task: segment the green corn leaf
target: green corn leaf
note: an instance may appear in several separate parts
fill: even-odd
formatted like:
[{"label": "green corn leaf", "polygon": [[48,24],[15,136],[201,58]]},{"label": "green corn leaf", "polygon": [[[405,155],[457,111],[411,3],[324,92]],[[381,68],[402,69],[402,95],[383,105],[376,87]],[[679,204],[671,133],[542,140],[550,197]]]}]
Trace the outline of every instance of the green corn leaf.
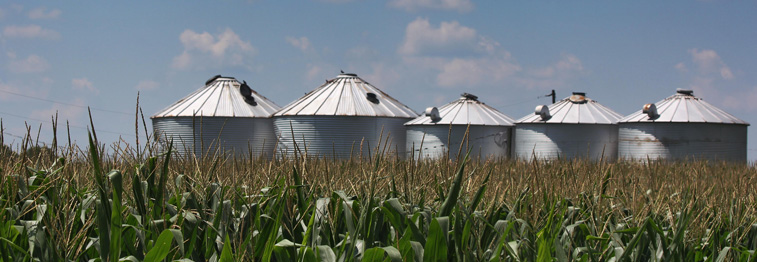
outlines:
[{"label": "green corn leaf", "polygon": [[447,235],[448,229],[448,217],[438,217],[433,219],[432,219],[424,248],[424,255],[423,260],[424,262],[447,261],[448,251]]},{"label": "green corn leaf", "polygon": [[464,170],[469,157],[471,151],[469,150],[462,162],[453,181],[452,185],[451,185],[446,198],[440,210],[439,215],[441,217],[446,217],[451,215],[453,209],[456,205],[458,200],[460,191],[462,186],[462,179],[464,174]]},{"label": "green corn leaf", "polygon": [[112,210],[110,228],[110,261],[119,261],[122,242],[122,211],[121,198],[123,190],[122,174],[117,171],[112,171],[108,174],[112,187]]},{"label": "green corn leaf", "polygon": [[173,234],[168,230],[163,230],[162,232],[153,246],[149,251],[145,257],[145,262],[154,262],[163,261],[169,253],[171,246],[171,242],[173,238]]},{"label": "green corn leaf", "polygon": [[231,242],[229,238],[228,233],[225,238],[224,245],[221,254],[219,262],[233,262],[235,261],[232,255],[231,248]]}]

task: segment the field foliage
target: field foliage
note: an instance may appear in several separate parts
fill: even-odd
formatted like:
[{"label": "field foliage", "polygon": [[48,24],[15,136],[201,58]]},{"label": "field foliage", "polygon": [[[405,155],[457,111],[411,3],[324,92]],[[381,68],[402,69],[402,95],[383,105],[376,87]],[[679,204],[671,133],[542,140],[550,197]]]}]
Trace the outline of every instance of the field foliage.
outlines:
[{"label": "field foliage", "polygon": [[757,257],[756,171],[753,165],[703,162],[656,163],[567,161],[528,162],[499,159],[403,160],[379,154],[367,159],[338,160],[323,158],[238,158],[214,156],[199,158],[171,154],[170,146],[157,152],[157,145],[144,148],[113,145],[108,149],[91,138],[88,148],[69,147],[65,150],[37,150],[3,154],[0,163],[0,261],[681,261],[754,261]]}]

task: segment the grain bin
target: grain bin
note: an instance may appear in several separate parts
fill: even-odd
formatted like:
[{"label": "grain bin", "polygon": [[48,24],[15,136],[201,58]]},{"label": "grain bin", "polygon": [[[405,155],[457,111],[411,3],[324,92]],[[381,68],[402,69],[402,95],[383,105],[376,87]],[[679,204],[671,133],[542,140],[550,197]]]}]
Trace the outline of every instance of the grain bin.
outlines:
[{"label": "grain bin", "polygon": [[405,130],[404,123],[418,115],[411,109],[354,74],[342,73],[335,78],[327,81],[316,89],[286,106],[274,115],[274,125],[279,141],[277,153],[291,155],[295,154],[295,142],[300,153],[318,157],[348,158],[352,156],[375,154],[375,149],[380,145],[383,152],[391,152],[404,156],[405,140]]},{"label": "grain bin", "polygon": [[614,111],[587,97],[582,92],[574,92],[571,96],[549,106],[543,105],[537,106],[534,114],[523,117],[516,122],[514,145],[514,152],[518,158],[531,160],[534,156],[540,159],[552,159],[561,158],[565,159],[582,158],[593,160],[615,160],[617,155],[618,135],[617,122],[622,116]]},{"label": "grain bin", "polygon": [[[443,156],[448,152],[450,158],[456,158],[459,151],[465,154],[467,149],[471,149],[471,156],[485,158],[501,158],[508,157],[514,120],[495,109],[478,100],[477,96],[463,92],[460,98],[439,108],[433,107],[426,109],[423,115],[406,123],[407,133],[407,152],[412,152],[416,156],[420,154],[423,158],[435,159]],[[464,139],[466,131],[468,130],[468,138]]]},{"label": "grain bin", "polygon": [[198,156],[218,151],[227,154],[232,153],[239,156],[249,156],[272,155],[276,141],[271,117],[280,107],[274,103],[250,88],[245,82],[241,83],[232,77],[225,77],[218,75],[206,81],[205,86],[192,93],[152,116],[153,127],[157,136],[164,141],[173,140],[174,147],[181,156],[193,153]]},{"label": "grain bin", "polygon": [[643,109],[623,118],[619,122],[619,157],[625,159],[648,160],[666,159],[670,160],[697,159],[735,161],[745,162],[747,151],[747,129],[748,123],[716,107],[693,95],[693,91],[678,89],[676,94],[654,104],[645,104]]}]

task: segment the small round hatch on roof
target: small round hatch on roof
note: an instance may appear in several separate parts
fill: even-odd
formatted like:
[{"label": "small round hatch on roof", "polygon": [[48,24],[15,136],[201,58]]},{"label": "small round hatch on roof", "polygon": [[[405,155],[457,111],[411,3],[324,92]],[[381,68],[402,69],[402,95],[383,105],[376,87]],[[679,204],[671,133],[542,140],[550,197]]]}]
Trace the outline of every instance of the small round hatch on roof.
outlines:
[{"label": "small round hatch on roof", "polygon": [[676,93],[686,95],[693,96],[693,92],[695,91],[688,89],[684,89],[678,88],[676,91]]},{"label": "small round hatch on roof", "polygon": [[571,97],[569,98],[571,102],[576,103],[586,103],[586,93],[584,92],[573,92]]}]

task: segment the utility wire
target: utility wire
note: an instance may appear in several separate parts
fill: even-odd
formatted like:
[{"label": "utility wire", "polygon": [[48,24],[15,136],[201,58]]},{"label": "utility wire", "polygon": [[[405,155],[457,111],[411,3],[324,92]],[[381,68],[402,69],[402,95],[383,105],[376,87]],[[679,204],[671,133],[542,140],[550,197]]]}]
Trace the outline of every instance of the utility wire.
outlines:
[{"label": "utility wire", "polygon": [[[77,107],[82,108],[88,108],[88,106],[86,106],[57,101],[43,98],[31,96],[18,93],[6,90],[0,89],[0,92],[23,97],[42,101],[59,104]],[[132,113],[123,112],[105,109],[101,109],[97,108],[89,107],[91,110],[111,113],[118,114],[128,115],[132,115]]]},{"label": "utility wire", "polygon": [[[44,123],[48,122],[49,121],[43,120],[35,119],[22,116],[10,113],[0,111],[0,114],[23,119],[28,120]],[[128,134],[112,131],[98,129],[95,131],[100,132],[115,134],[125,136],[129,136]],[[87,127],[72,125],[69,124],[68,126],[85,130],[89,130],[89,128]]]}]

